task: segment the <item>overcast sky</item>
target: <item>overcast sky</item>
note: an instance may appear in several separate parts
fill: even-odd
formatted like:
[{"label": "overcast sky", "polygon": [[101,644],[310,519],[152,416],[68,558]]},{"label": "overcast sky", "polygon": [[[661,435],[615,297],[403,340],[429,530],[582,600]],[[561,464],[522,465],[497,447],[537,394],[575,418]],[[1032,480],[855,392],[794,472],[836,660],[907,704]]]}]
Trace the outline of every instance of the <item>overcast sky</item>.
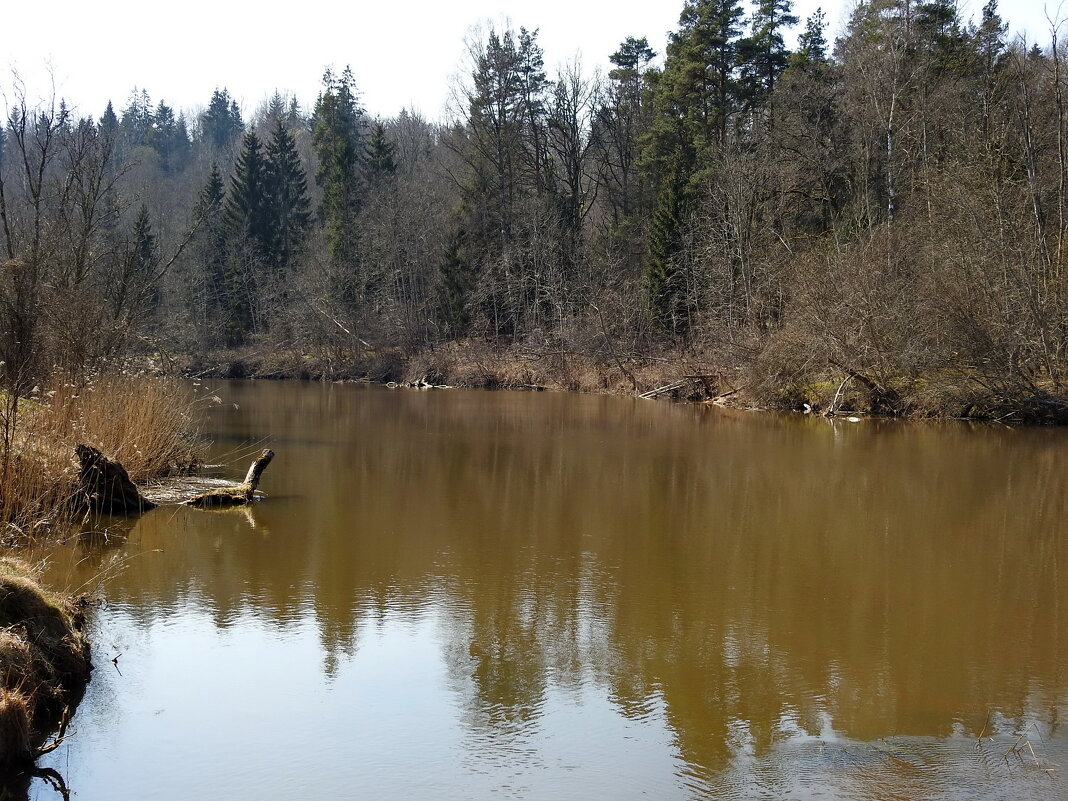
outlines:
[{"label": "overcast sky", "polygon": [[[10,69],[16,70],[33,98],[49,94],[53,75],[57,92],[83,113],[98,116],[110,98],[120,111],[135,86],[178,109],[196,110],[206,105],[215,87],[227,87],[248,115],[277,88],[294,94],[306,107],[315,101],[324,67],[351,65],[366,108],[374,115],[390,116],[407,107],[433,119],[442,118],[451,80],[461,67],[465,39],[476,23],[510,21],[513,27],[538,28],[548,70],[580,53],[584,69],[606,68],[608,57],[626,36],[646,36],[655,50],[662,55],[668,32],[676,27],[683,0],[540,0],[531,3],[518,0],[407,0],[403,2],[310,0],[292,3],[213,0],[156,3],[139,0],[6,0],[0,15],[0,70],[0,91],[10,94]],[[1048,40],[1047,6],[1055,19],[1061,5],[1040,0],[1001,0],[1001,12],[1017,33],[1026,30],[1031,39]],[[854,0],[795,0],[795,12],[803,19],[819,5],[827,12],[833,38]],[[965,16],[977,15],[985,0],[962,0]]]}]

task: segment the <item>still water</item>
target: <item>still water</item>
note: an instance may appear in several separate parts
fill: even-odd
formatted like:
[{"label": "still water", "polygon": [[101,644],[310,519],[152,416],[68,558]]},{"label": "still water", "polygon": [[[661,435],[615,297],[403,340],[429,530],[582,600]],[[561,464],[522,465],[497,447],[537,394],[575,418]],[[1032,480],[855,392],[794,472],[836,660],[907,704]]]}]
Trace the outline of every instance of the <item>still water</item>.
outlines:
[{"label": "still water", "polygon": [[[151,511],[129,529],[84,536],[50,554],[49,578],[72,588],[102,585],[108,602],[93,617],[96,671],[67,743],[47,758],[78,799],[939,799],[1068,798],[1068,575],[1068,431],[814,420],[617,398],[543,394],[405,391],[300,383],[221,383],[205,429],[229,475],[240,480],[253,452],[268,445],[278,453],[260,486],[270,497],[250,510],[211,512],[172,507]],[[59,798],[45,783],[35,783],[31,798]]]}]

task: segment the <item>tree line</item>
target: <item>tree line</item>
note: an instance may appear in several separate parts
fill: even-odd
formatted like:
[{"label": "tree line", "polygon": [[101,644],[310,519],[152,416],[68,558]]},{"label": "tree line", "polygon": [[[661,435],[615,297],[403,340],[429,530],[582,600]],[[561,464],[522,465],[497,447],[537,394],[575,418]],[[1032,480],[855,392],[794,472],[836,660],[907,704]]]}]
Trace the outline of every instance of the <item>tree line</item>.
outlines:
[{"label": "tree line", "polygon": [[687,0],[663,55],[638,36],[623,40],[603,74],[572,61],[549,73],[535,29],[489,26],[471,35],[448,120],[436,123],[410,112],[379,120],[365,112],[352,70],[327,71],[313,109],[279,92],[247,119],[225,89],[218,88],[201,114],[188,117],[136,90],[118,115],[110,105],[99,118],[79,117],[61,102],[33,105],[17,83],[0,150],[0,211],[4,250],[0,355],[8,385],[37,384],[46,373],[74,373],[136,349],[188,354],[243,347],[290,353],[340,372],[470,339],[541,352],[570,352],[605,361],[681,355],[733,376],[767,402],[794,404],[848,380],[884,412],[991,410],[1007,402],[1059,409],[1068,363],[1068,304],[1062,268],[1068,223],[1068,126],[1063,42],[1054,34],[1045,48],[1009,40],[995,0],[974,20],[963,19],[954,0],[868,0],[858,3],[837,42],[830,42],[821,12],[801,22],[785,0]]}]

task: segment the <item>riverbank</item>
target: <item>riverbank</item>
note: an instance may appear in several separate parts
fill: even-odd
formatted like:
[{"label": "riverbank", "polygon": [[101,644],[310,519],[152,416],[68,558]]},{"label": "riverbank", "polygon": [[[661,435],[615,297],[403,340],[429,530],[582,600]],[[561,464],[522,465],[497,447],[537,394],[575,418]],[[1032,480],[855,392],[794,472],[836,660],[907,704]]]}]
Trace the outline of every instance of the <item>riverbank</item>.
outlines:
[{"label": "riverbank", "polygon": [[36,387],[24,397],[3,396],[3,427],[0,431],[0,542],[8,545],[24,536],[39,537],[64,531],[81,511],[76,494],[78,482],[75,448],[85,443],[122,462],[132,480],[137,483],[186,470],[199,461],[199,447],[195,435],[198,425],[198,407],[203,403],[188,386],[163,378],[120,374],[99,376],[79,384],[59,383],[50,387]]},{"label": "riverbank", "polygon": [[359,356],[342,359],[252,347],[218,352],[178,361],[184,376],[242,379],[356,380],[419,387],[431,386],[488,389],[541,390],[662,397],[681,401],[706,402],[756,410],[773,410],[832,415],[851,414],[908,418],[972,419],[1017,424],[1068,425],[1068,391],[1040,377],[1029,380],[1000,380],[964,367],[932,370],[918,376],[885,378],[836,364],[790,371],[775,367],[769,358],[743,359],[709,351],[664,349],[654,353],[626,354],[603,351],[589,353],[559,348],[519,346],[498,347],[486,342],[465,339],[407,355],[398,350],[364,350]]},{"label": "riverbank", "polygon": [[77,603],[41,586],[28,564],[6,557],[0,557],[0,778],[24,767],[53,747],[48,741],[58,729],[53,744],[62,739],[69,717],[80,700],[88,681],[91,669],[89,644],[82,630],[85,620]]},{"label": "riverbank", "polygon": [[131,479],[140,482],[183,471],[198,463],[200,446],[195,438],[201,401],[183,384],[161,378],[120,374],[99,376],[76,384],[59,382],[47,388],[35,387],[24,395],[0,394],[0,579],[0,797],[19,797],[5,782],[28,781],[33,761],[60,741],[89,680],[91,665],[88,641],[83,632],[85,602],[68,597],[62,587],[50,588],[39,582],[35,569],[13,557],[32,541],[67,536],[88,507],[80,493],[75,448],[89,444],[122,461]]}]

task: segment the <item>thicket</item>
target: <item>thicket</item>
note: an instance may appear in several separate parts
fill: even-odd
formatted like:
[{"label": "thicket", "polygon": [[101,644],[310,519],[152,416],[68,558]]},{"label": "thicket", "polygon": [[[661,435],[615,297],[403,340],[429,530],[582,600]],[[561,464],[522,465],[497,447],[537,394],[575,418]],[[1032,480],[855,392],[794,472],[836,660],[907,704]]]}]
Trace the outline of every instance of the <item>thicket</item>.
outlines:
[{"label": "thicket", "polygon": [[396,376],[400,365],[456,342],[476,342],[536,359],[569,354],[629,372],[657,357],[728,378],[764,404],[826,404],[836,395],[885,413],[933,413],[1043,419],[1064,417],[1068,321],[1064,272],[1068,197],[1068,127],[1063,43],[1055,34],[1044,49],[1008,39],[994,0],[972,21],[962,19],[953,0],[871,0],[860,2],[833,46],[819,13],[802,24],[795,49],[784,43],[798,23],[788,0],[758,0],[747,15],[740,0],[687,0],[661,62],[643,37],[622,42],[605,73],[583,71],[578,61],[547,72],[536,30],[487,27],[472,36],[448,121],[437,123],[408,112],[374,120],[363,110],[354,74],[326,71],[319,99],[307,110],[279,91],[247,120],[224,88],[216,91],[204,112],[187,117],[137,91],[119,115],[110,106],[99,119],[79,118],[62,104],[32,106],[16,85],[0,158],[0,207],[5,249],[0,347],[5,385],[18,395],[48,376],[78,375],[134,350],[167,359],[247,349],[288,356],[284,372]]}]

